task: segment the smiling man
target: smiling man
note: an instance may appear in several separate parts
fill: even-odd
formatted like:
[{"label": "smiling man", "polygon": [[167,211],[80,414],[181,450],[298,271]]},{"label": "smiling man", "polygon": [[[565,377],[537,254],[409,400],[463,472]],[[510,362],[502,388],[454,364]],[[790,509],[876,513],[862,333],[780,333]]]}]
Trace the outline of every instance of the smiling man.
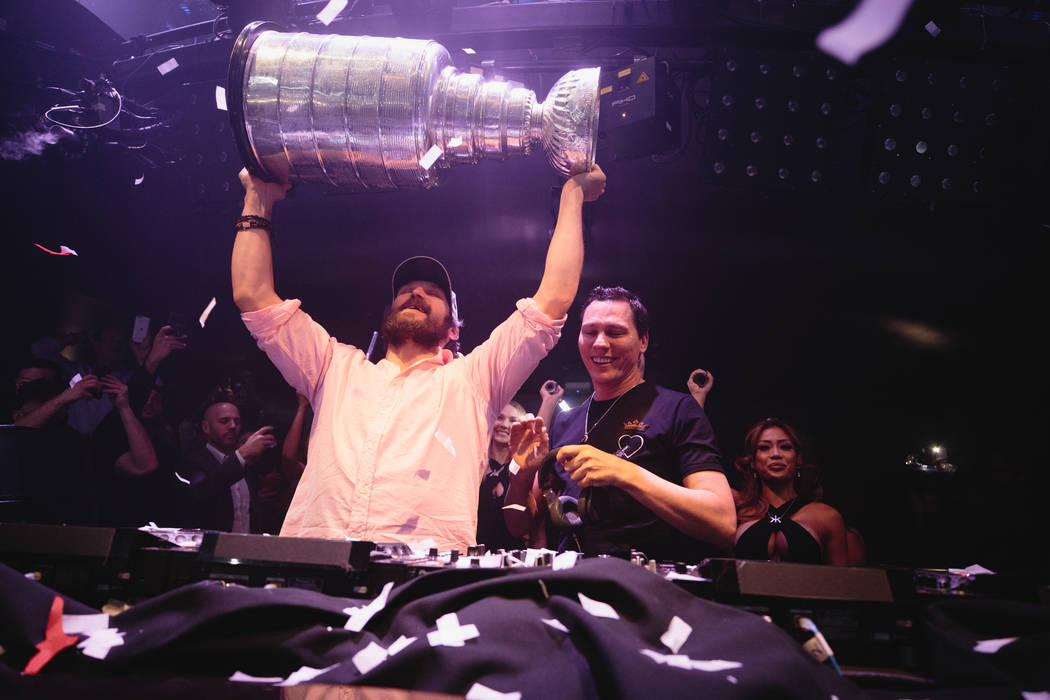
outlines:
[{"label": "smiling man", "polygon": [[392,278],[393,299],[381,328],[388,345],[385,357],[373,365],[361,349],[337,341],[300,309],[299,300],[283,300],[274,291],[269,219],[274,204],[284,197],[288,186],[264,182],[241,172],[246,195],[232,257],[233,294],[248,329],[291,386],[309,399],[315,414],[308,450],[309,457],[282,528],[281,535],[413,543],[432,538],[441,549],[463,549],[475,543],[479,488],[487,463],[488,440],[497,415],[555,343],[577,290],[583,261],[582,204],[598,198],[605,189],[605,176],[596,165],[589,172],[577,174],[563,185],[557,223],[549,245],[543,277],[533,298],[519,300],[515,311],[481,345],[462,358],[444,348],[459,335],[456,300],[447,270],[434,258],[414,257],[399,264]]},{"label": "smiling man", "polygon": [[523,466],[511,480],[504,512],[510,533],[559,550],[574,549],[590,554],[627,554],[633,547],[658,560],[695,561],[730,548],[734,534],[736,518],[731,492],[720,461],[714,435],[705,413],[690,396],[645,382],[642,369],[649,342],[648,311],[637,296],[622,287],[596,287],[584,302],[578,347],[595,392],[584,404],[555,417],[548,442],[558,453],[552,476],[541,486],[537,477],[542,455],[546,454],[548,437],[540,419],[522,421],[512,428],[511,446],[515,461]]}]

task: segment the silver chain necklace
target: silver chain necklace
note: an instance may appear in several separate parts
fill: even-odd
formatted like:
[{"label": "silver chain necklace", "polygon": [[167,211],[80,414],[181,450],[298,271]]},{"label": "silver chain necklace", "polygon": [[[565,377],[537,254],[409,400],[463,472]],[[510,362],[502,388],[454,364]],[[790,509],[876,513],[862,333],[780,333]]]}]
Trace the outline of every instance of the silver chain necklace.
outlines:
[{"label": "silver chain necklace", "polygon": [[782,524],[782,520],[788,518],[790,509],[797,499],[797,495],[789,501],[786,502],[786,508],[784,504],[779,507],[770,506],[771,510],[778,511],[772,514],[768,514],[770,524],[777,525]]},{"label": "silver chain necklace", "polygon": [[588,443],[590,432],[604,419],[624,395],[634,388],[633,386],[616,398],[600,417],[592,424],[588,428],[589,420],[589,412],[594,396],[594,391],[588,399],[585,415],[585,428],[582,443]]}]

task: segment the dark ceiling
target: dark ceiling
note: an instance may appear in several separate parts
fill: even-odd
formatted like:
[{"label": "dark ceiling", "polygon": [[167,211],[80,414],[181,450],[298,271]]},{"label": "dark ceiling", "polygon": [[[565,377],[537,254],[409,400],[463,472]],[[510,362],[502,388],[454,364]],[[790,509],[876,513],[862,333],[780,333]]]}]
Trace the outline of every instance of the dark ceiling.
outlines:
[{"label": "dark ceiling", "polygon": [[[669,151],[630,159],[599,159],[609,178],[607,193],[590,210],[583,290],[595,284],[622,284],[641,294],[654,316],[647,377],[677,390],[696,366],[711,370],[717,381],[707,408],[727,458],[735,457],[747,425],[772,414],[795,421],[811,438],[831,496],[858,521],[873,517],[872,485],[901,469],[905,455],[934,440],[944,441],[963,471],[983,478],[1003,468],[1022,479],[1033,468],[1024,436],[1042,434],[1043,355],[1036,341],[1045,296],[1047,35],[1036,4],[975,10],[957,4],[917,3],[896,39],[849,70],[814,52],[814,32],[848,13],[851,2],[655,2],[515,3],[491,8],[472,3],[418,2],[399,14],[395,3],[366,2],[327,29],[304,19],[326,3],[301,3],[296,17],[306,31],[435,37],[464,65],[493,59],[491,67],[541,93],[565,70],[586,64],[616,67],[648,54],[666,62],[684,101],[681,142]],[[232,41],[224,25],[124,40],[70,1],[37,3],[46,20],[5,1],[6,31],[2,32],[5,160],[0,164],[7,214],[3,250],[12,316],[4,355],[8,367],[34,338],[61,330],[73,298],[87,294],[127,320],[140,313],[162,322],[175,312],[194,318],[214,295],[219,307],[171,370],[182,392],[180,406],[194,406],[208,385],[251,368],[273,412],[291,410],[290,395],[241,327],[230,297],[228,270],[233,218],[239,213],[238,161],[225,116],[212,102]],[[411,254],[432,254],[446,262],[458,294],[467,348],[478,343],[539,282],[559,182],[541,156],[454,168],[437,190],[347,194],[302,185],[275,215],[277,285],[345,343],[367,345],[389,295],[389,276],[396,262]],[[742,176],[745,148],[719,152],[718,128],[749,128],[718,106],[724,88],[749,98],[763,86],[725,73],[727,59],[744,66],[768,61],[781,73],[799,62],[838,70],[832,154],[814,152],[823,178],[782,183],[770,175],[786,164],[803,175],[818,166],[783,150],[756,151],[761,177]],[[7,142],[47,128],[40,114],[63,98],[47,85],[76,90],[79,80],[102,74],[167,125],[147,135],[104,130],[67,136],[37,154],[10,161]],[[574,346],[579,314],[574,308],[564,338],[522,390],[529,406],[543,380],[587,381]],[[884,110],[893,104],[949,115],[966,107],[972,121],[983,121],[994,103],[1000,124],[951,132],[952,124],[895,126]],[[895,80],[901,69],[985,81],[980,94],[910,87]],[[964,165],[909,155],[917,138],[943,149],[953,138],[974,154]],[[154,66],[177,55],[183,74],[165,82]],[[893,128],[905,154],[886,161],[884,143]],[[76,249],[78,256],[49,256],[32,244]],[[903,184],[921,167],[932,173],[919,188]],[[737,169],[723,180],[712,169],[721,158]],[[921,29],[932,16],[944,30],[936,40]],[[892,186],[878,186],[882,171],[892,171]],[[804,128],[823,129],[814,115]]]}]

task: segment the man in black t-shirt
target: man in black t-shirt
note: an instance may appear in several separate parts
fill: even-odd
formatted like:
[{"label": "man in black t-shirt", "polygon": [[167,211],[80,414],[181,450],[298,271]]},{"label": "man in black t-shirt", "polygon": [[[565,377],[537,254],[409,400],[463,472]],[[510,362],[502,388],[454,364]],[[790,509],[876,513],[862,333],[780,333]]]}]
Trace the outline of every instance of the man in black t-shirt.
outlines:
[{"label": "man in black t-shirt", "polygon": [[[622,554],[634,548],[655,559],[694,561],[730,548],[737,523],[731,492],[721,464],[713,432],[704,412],[690,396],[646,383],[642,375],[643,357],[649,341],[647,311],[636,295],[620,287],[596,287],[585,302],[578,344],[582,360],[594,386],[594,395],[582,405],[555,418],[549,437],[541,420],[522,421],[512,428],[511,444],[515,464],[523,465],[511,479],[504,512],[510,533],[529,536],[532,546],[579,550],[587,554]],[[558,450],[555,468],[538,473],[548,444]]]}]

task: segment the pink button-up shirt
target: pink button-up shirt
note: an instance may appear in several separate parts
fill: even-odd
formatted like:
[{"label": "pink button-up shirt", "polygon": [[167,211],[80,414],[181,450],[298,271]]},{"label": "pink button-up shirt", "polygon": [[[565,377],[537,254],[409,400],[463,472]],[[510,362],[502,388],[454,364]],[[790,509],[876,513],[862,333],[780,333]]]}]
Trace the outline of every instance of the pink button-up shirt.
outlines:
[{"label": "pink button-up shirt", "polygon": [[489,435],[495,418],[555,343],[566,320],[552,321],[529,298],[517,302],[517,310],[494,330],[489,339],[462,358],[454,359],[447,349],[402,369],[386,359],[371,364],[359,348],[338,342],[299,308],[300,300],[291,300],[241,315],[250,332],[291,386],[309,398],[314,411],[307,465],[288,510],[280,535],[413,543],[432,537],[440,549],[464,548],[475,543],[479,486],[487,461]]}]

